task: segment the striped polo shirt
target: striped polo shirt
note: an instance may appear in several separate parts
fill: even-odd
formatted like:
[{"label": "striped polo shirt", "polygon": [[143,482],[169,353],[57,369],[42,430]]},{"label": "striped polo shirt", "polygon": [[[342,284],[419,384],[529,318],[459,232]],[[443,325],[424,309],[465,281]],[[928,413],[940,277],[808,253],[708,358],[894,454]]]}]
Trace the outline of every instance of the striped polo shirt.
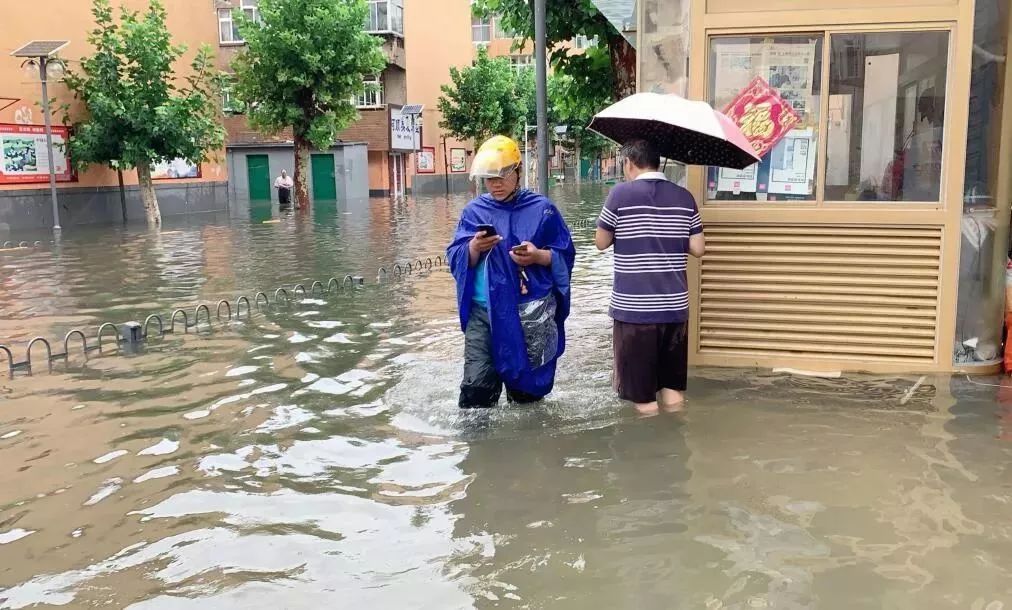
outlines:
[{"label": "striped polo shirt", "polygon": [[661,172],[646,172],[633,181],[617,185],[610,193],[597,222],[597,227],[614,233],[614,284],[610,308],[610,316],[617,321],[644,324],[687,322],[689,306],[686,272],[690,236],[701,233],[703,229],[696,202],[687,190],[668,181]]}]

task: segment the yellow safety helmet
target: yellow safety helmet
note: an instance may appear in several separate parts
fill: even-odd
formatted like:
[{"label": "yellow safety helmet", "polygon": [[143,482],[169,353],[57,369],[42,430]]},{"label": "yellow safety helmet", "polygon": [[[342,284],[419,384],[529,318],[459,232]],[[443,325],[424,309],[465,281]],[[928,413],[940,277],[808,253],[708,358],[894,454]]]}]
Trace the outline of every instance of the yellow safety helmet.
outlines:
[{"label": "yellow safety helmet", "polygon": [[522,159],[519,146],[516,141],[506,136],[499,135],[491,138],[481,145],[473,160],[470,172],[470,179],[495,178],[502,178],[520,166]]}]

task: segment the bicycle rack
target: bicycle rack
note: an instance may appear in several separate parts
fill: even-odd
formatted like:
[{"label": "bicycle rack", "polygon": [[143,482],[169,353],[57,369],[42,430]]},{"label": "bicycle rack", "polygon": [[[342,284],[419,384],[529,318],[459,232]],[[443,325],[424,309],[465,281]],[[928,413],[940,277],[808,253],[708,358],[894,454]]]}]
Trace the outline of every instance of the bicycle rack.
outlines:
[{"label": "bicycle rack", "polygon": [[252,308],[248,297],[244,296],[239,296],[236,301],[236,319],[238,320],[241,315],[241,311],[240,304],[245,301],[247,309],[247,317],[250,317],[252,314]]},{"label": "bicycle rack", "polygon": [[30,341],[26,350],[26,355],[27,369],[30,376],[32,373],[32,350],[35,344],[41,342],[44,346],[47,352],[46,360],[50,373],[52,370],[52,350],[49,341],[43,337],[35,337]]},{"label": "bicycle rack", "polygon": [[218,304],[216,310],[216,317],[219,322],[221,321],[221,311],[222,305],[226,306],[228,319],[230,322],[232,319],[232,308],[230,303],[226,300],[221,300]]},{"label": "bicycle rack", "polygon": [[83,331],[75,329],[68,332],[65,336],[63,344],[64,348],[64,354],[63,354],[65,362],[69,360],[69,342],[71,337],[76,335],[80,337],[82,348],[82,352],[86,360],[89,349],[87,339],[87,338]]},{"label": "bicycle rack", "polygon": [[103,353],[103,337],[106,329],[111,328],[114,332],[117,348],[122,338],[119,330],[117,326],[111,323],[104,323],[99,328],[97,341],[98,345],[99,353]]},{"label": "bicycle rack", "polygon": [[190,326],[188,316],[185,310],[181,309],[176,309],[172,314],[170,321],[170,328],[168,332],[173,333],[175,332],[175,322],[178,314],[182,314],[183,320],[183,331],[185,334]]}]

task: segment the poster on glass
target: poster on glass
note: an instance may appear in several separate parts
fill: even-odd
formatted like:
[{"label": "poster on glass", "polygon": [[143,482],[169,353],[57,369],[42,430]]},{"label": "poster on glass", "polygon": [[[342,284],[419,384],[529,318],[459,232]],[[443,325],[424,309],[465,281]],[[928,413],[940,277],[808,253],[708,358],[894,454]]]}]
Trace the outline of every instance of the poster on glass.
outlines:
[{"label": "poster on glass", "polygon": [[770,169],[767,185],[769,194],[790,195],[811,195],[813,191],[816,159],[811,129],[796,129],[789,132],[774,148],[770,156]]},{"label": "poster on glass", "polygon": [[711,168],[707,185],[710,199],[759,201],[793,199],[808,199],[814,196],[814,176],[817,135],[814,125],[818,121],[819,105],[817,65],[821,41],[808,36],[780,36],[767,38],[717,38],[713,40],[711,96],[712,103],[740,126],[762,160],[759,164],[741,171],[721,168]]}]

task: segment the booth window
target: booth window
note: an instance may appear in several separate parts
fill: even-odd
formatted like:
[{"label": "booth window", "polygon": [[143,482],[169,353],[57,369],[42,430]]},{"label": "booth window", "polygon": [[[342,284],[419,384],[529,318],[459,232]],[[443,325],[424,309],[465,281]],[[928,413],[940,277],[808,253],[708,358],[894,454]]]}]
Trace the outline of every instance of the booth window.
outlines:
[{"label": "booth window", "polygon": [[948,33],[943,31],[862,34],[831,34],[827,165],[825,179],[825,199],[831,201],[939,202],[940,196],[948,49]]},{"label": "booth window", "polygon": [[816,176],[820,131],[822,61],[824,36],[804,34],[766,37],[719,37],[711,40],[709,89],[710,102],[717,109],[732,115],[747,117],[749,134],[763,161],[744,170],[709,168],[707,178],[708,199],[713,200],[765,201],[815,201],[817,193]]},{"label": "booth window", "polygon": [[[912,32],[801,34],[743,37],[715,37],[710,40],[709,73],[709,102],[742,125],[763,161],[744,170],[707,169],[707,199],[711,201],[812,202],[892,202],[939,203],[941,192],[949,33],[945,31],[927,30]],[[822,97],[823,57],[827,58],[828,96]],[[825,148],[824,171],[819,162],[820,148]]]}]

